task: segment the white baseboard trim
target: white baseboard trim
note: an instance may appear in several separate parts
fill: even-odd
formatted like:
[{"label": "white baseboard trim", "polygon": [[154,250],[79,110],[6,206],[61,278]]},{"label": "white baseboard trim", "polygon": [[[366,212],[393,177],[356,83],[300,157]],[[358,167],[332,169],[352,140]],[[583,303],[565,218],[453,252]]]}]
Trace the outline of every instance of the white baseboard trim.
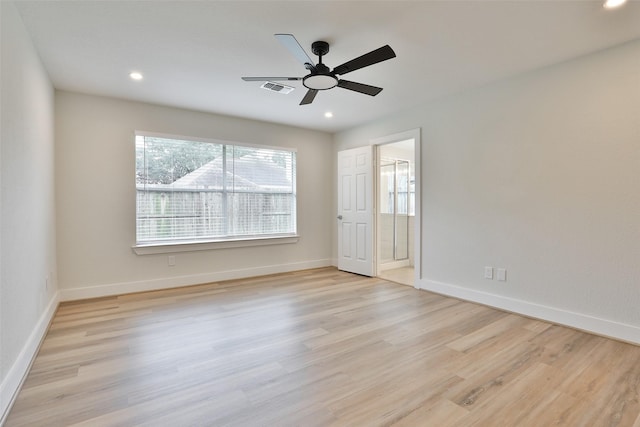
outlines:
[{"label": "white baseboard trim", "polygon": [[40,346],[48,330],[49,325],[54,316],[60,301],[60,294],[58,290],[54,295],[39,319],[22,349],[18,355],[16,360],[10,368],[6,376],[0,384],[0,426],[4,425],[10,409],[25,379],[36,356]]},{"label": "white baseboard trim", "polygon": [[255,267],[244,269],[231,270],[192,275],[179,276],[138,281],[108,284],[61,290],[61,301],[69,301],[110,296],[139,292],[158,290],[209,283],[213,282],[289,272],[308,269],[326,267],[331,265],[331,259],[322,259],[302,262]]},{"label": "white baseboard trim", "polygon": [[568,311],[555,307],[547,306],[516,299],[431,280],[421,279],[418,284],[417,288],[460,299],[485,305],[549,322],[570,327],[598,335],[634,344],[640,346],[640,327],[579,313]]}]

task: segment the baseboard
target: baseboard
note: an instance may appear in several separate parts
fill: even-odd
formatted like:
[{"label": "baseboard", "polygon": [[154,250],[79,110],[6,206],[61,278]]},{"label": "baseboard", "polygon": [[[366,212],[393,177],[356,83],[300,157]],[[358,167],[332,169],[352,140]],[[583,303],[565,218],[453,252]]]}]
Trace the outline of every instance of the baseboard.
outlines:
[{"label": "baseboard", "polygon": [[557,324],[563,325],[598,335],[634,344],[640,346],[640,327],[579,313],[568,311],[555,307],[547,306],[489,293],[431,280],[421,279],[416,287],[422,289],[472,302],[478,303],[511,312]]},{"label": "baseboard", "polygon": [[331,265],[331,259],[322,259],[300,262],[256,267],[192,275],[179,276],[130,282],[117,283],[61,290],[61,301],[69,301],[110,296],[180,287],[220,281],[245,278],[271,274],[283,273],[314,268],[326,267]]},{"label": "baseboard", "polygon": [[25,379],[36,356],[40,346],[47,332],[50,323],[54,316],[60,301],[60,293],[56,292],[36,324],[33,330],[19,354],[16,360],[10,368],[6,376],[0,384],[0,416],[0,426],[4,425],[10,409]]}]

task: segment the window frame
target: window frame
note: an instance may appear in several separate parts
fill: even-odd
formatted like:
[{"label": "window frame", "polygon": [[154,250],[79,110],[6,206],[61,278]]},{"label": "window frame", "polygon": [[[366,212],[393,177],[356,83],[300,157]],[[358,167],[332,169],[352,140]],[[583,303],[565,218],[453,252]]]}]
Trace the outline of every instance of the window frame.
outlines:
[{"label": "window frame", "polygon": [[[218,144],[229,146],[286,151],[295,153],[296,159],[294,172],[296,179],[293,185],[294,191],[295,215],[293,219],[295,223],[295,231],[291,233],[277,233],[265,235],[239,236],[231,236],[223,238],[215,238],[153,241],[137,242],[138,203],[136,198],[134,204],[135,215],[134,222],[134,231],[135,243],[131,246],[134,252],[138,255],[197,251],[244,247],[249,247],[297,243],[300,237],[298,233],[297,161],[297,149],[292,147],[272,146],[209,138],[195,137],[136,130],[134,134],[134,159],[136,155],[136,140],[138,136],[147,137],[181,140],[185,141]],[[136,186],[133,191],[137,199],[137,184],[135,176],[137,172],[137,167],[134,161],[134,182]]]}]

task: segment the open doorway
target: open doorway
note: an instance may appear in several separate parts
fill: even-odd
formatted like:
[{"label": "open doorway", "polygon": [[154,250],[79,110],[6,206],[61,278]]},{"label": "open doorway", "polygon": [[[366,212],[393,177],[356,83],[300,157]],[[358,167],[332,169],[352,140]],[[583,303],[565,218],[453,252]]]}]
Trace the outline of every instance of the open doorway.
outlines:
[{"label": "open doorway", "polygon": [[416,138],[407,138],[377,145],[376,216],[376,241],[377,276],[398,283],[415,286],[416,232]]}]

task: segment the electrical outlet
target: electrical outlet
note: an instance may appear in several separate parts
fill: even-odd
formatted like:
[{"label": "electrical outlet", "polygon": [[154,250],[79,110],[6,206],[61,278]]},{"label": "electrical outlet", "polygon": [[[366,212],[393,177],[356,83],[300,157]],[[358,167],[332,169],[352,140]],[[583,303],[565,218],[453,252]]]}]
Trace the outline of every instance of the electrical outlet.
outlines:
[{"label": "electrical outlet", "polygon": [[168,257],[168,266],[175,266],[175,256],[171,255],[169,256]]},{"label": "electrical outlet", "polygon": [[497,271],[497,280],[500,281],[506,281],[506,269],[504,268],[498,268]]},{"label": "electrical outlet", "polygon": [[493,267],[485,267],[484,270],[484,278],[487,279],[493,279]]}]

